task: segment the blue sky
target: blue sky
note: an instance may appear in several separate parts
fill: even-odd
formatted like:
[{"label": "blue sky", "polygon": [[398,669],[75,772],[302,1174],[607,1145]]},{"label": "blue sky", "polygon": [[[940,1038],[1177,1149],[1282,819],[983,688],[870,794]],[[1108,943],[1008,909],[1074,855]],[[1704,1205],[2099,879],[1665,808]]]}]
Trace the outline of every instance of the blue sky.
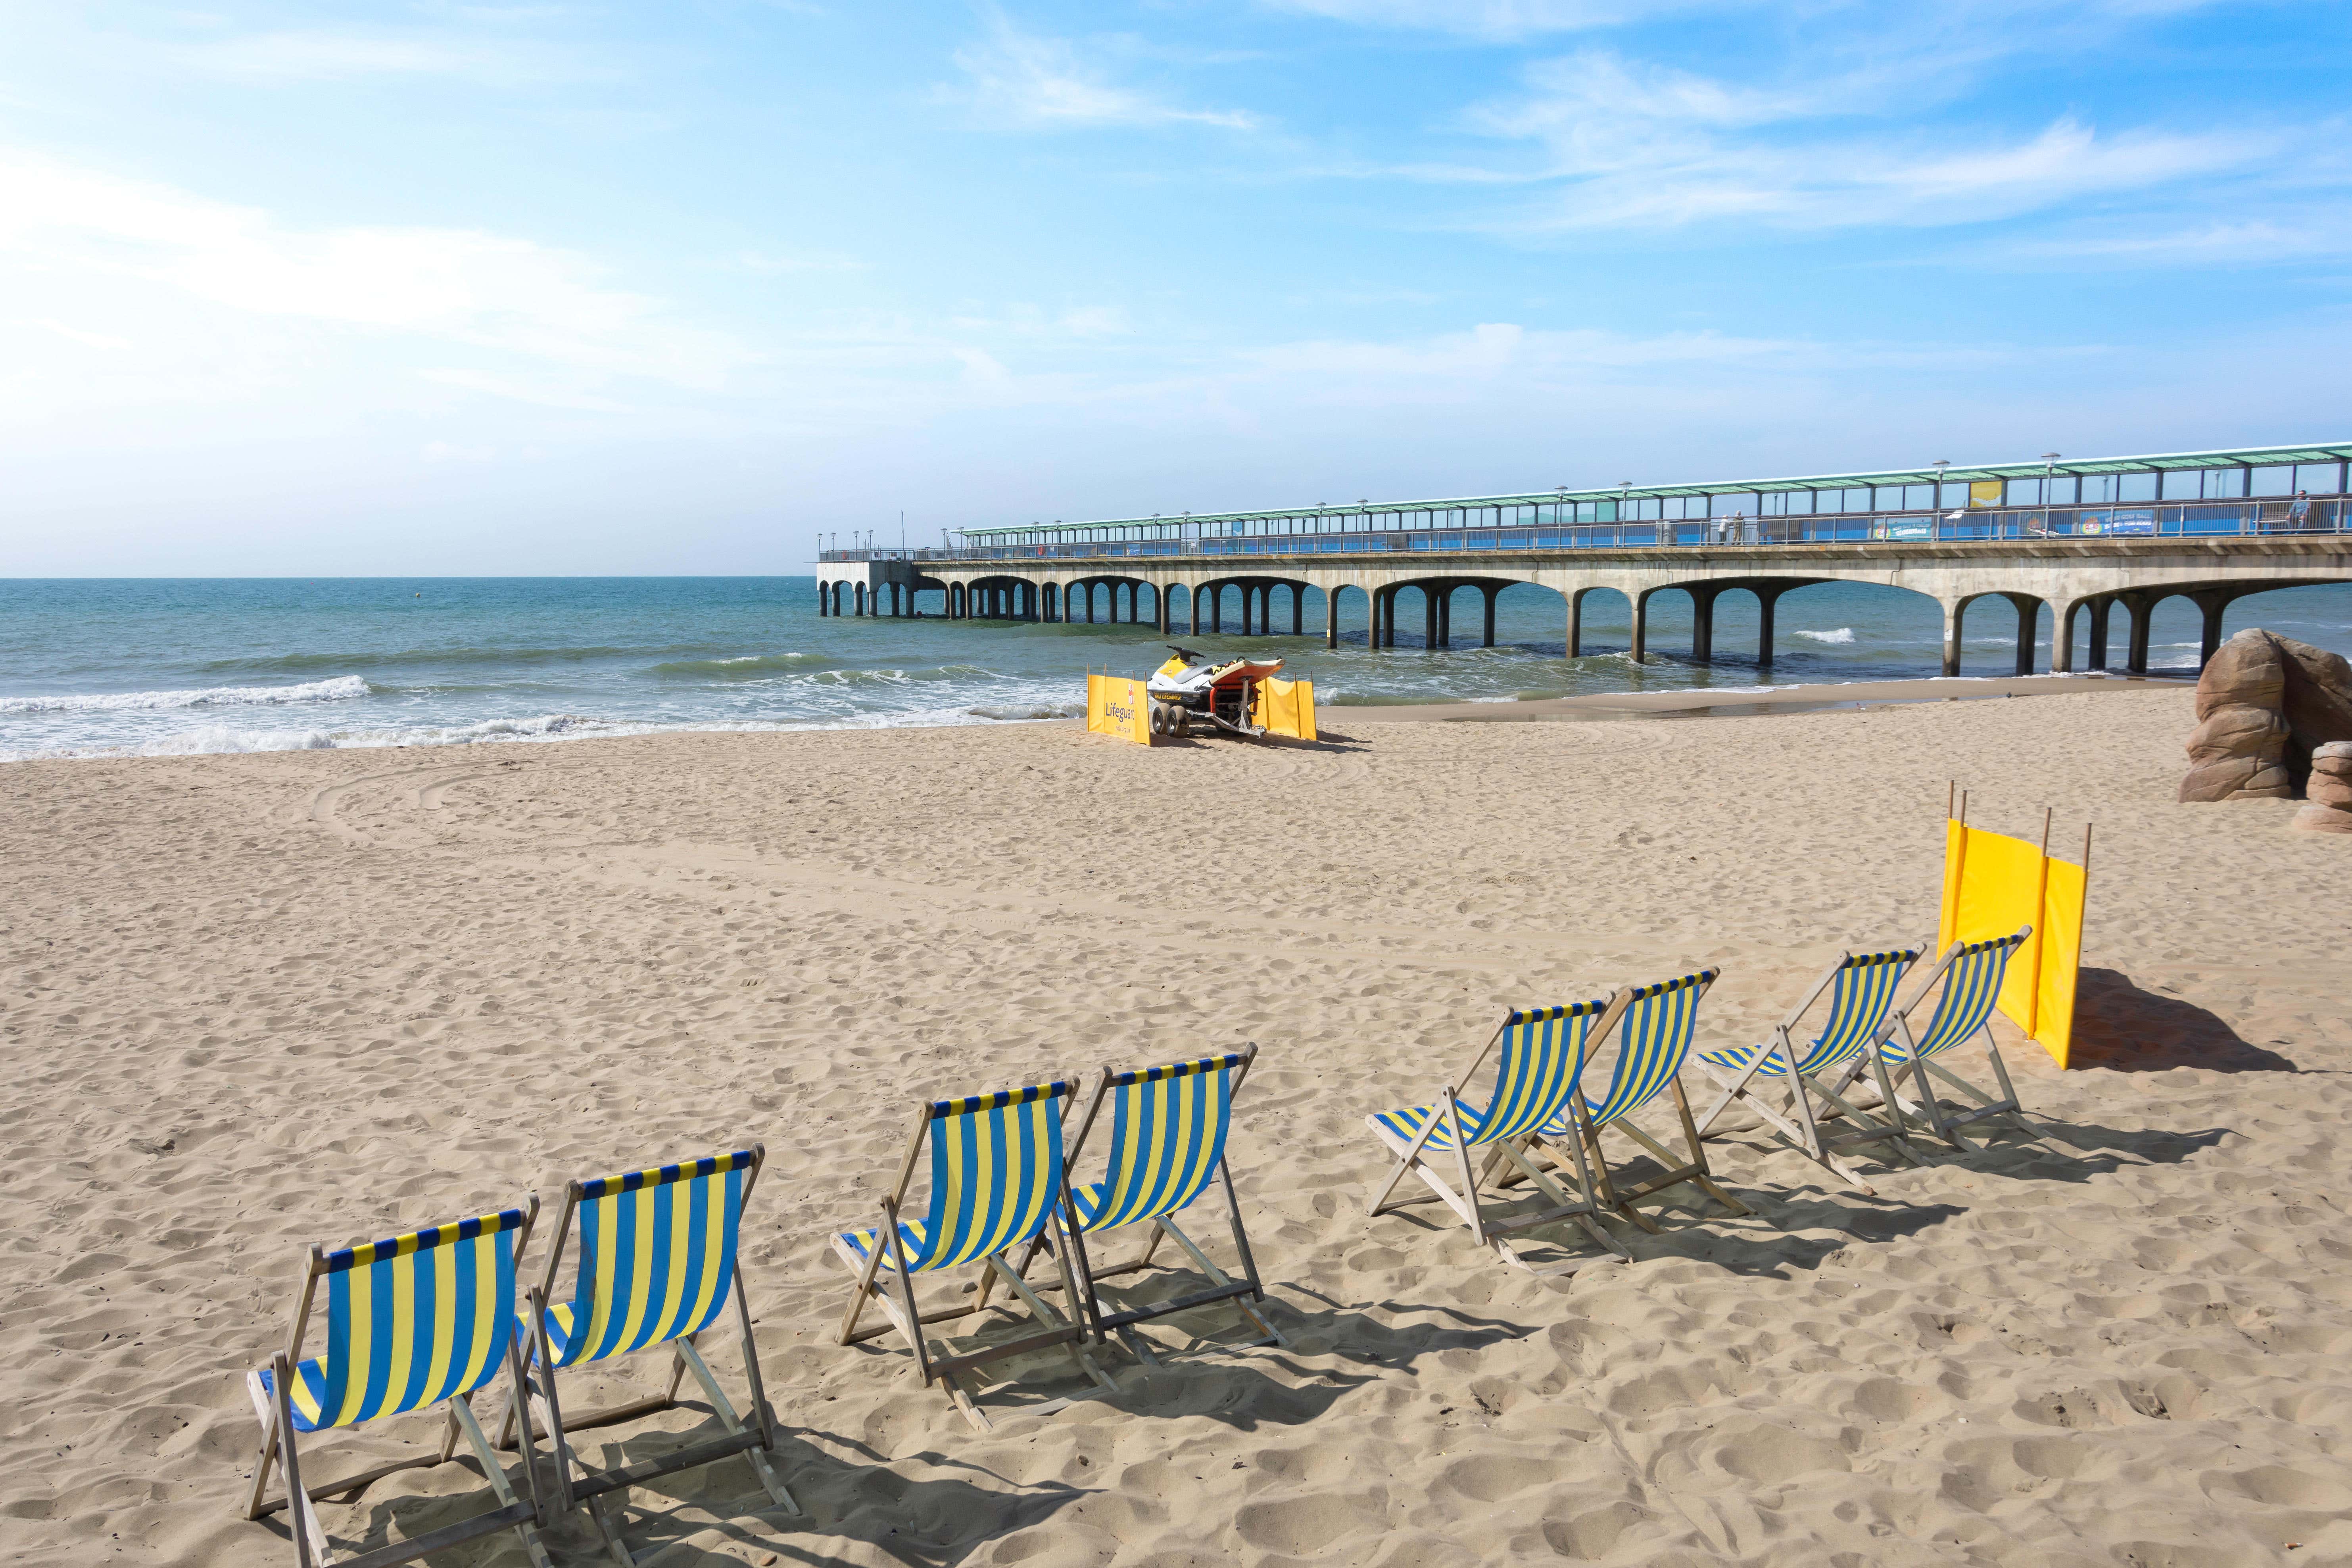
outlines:
[{"label": "blue sky", "polygon": [[2352,5],[2144,0],[1778,5],[1640,0],[1160,0],[1155,4],[864,5],[730,0],[658,5],[58,5],[18,2],[0,23],[0,574],[799,572],[819,531],[937,540],[941,526],[1658,480],[2336,437],[2352,427]]}]

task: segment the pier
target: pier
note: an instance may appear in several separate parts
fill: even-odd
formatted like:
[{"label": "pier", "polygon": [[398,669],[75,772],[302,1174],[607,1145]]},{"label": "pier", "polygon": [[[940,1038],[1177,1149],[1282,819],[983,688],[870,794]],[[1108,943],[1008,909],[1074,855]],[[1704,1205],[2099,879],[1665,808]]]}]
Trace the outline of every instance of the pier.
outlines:
[{"label": "pier", "polygon": [[[1580,655],[1585,605],[1595,592],[1622,594],[1631,613],[1633,658],[1646,658],[1651,603],[1663,592],[1688,596],[1694,659],[1713,658],[1715,609],[1725,594],[1752,595],[1760,625],[1758,663],[1771,664],[1775,603],[1794,587],[1863,581],[1921,594],[1942,607],[1944,674],[1956,674],[1970,607],[1995,597],[2013,606],[2018,630],[2015,673],[2072,672],[2077,629],[2086,630],[2087,668],[2105,670],[2118,630],[2126,671],[2146,672],[2151,615],[2163,599],[2185,595],[2202,616],[2200,665],[2219,647],[2223,610],[2236,599],[2272,589],[2352,582],[2352,442],[2066,461],[2053,454],[2025,463],[1591,490],[964,529],[941,548],[824,550],[817,570],[821,614],[909,616],[930,592],[946,619],[1146,624],[1171,635],[1223,626],[1230,594],[1244,635],[1320,635],[1335,647],[1344,626],[1362,627],[1372,648],[1394,647],[1400,595],[1414,595],[1427,647],[1455,647],[1453,606],[1465,589],[1476,593],[1481,624],[1458,635],[1492,647],[1496,595],[1512,584],[1533,584],[1560,595],[1567,653]],[[2052,610],[2047,657],[2036,656],[2041,610]],[[1306,625],[1308,590],[1320,591],[1320,626]]]}]

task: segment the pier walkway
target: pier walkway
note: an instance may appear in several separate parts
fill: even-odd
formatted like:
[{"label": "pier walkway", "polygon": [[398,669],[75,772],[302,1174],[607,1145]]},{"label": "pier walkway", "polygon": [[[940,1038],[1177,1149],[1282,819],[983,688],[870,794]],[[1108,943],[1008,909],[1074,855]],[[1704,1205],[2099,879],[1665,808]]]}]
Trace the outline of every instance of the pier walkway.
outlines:
[{"label": "pier walkway", "polygon": [[[1963,625],[1972,604],[1997,595],[2017,611],[2017,674],[2072,671],[2078,627],[2086,630],[2087,668],[2107,668],[2113,611],[2122,607],[2125,668],[2146,671],[2151,614],[2163,598],[2188,596],[2202,612],[2202,661],[2218,647],[2225,606],[2267,589],[2352,582],[2351,443],[2065,462],[2052,455],[2032,463],[1590,491],[965,531],[940,550],[826,549],[817,573],[824,613],[914,615],[919,593],[936,592],[947,618],[1092,622],[1102,617],[1191,634],[1224,625],[1228,593],[1236,598],[1244,634],[1305,636],[1308,590],[1319,591],[1319,633],[1335,647],[1344,623],[1365,627],[1370,647],[1393,647],[1400,595],[1415,593],[1426,647],[1453,647],[1452,608],[1460,591],[1475,589],[1484,608],[1476,640],[1493,645],[1496,596],[1512,584],[1534,584],[1561,595],[1567,652],[1580,655],[1585,604],[1596,591],[1622,594],[1631,611],[1633,658],[1646,658],[1649,607],[1661,592],[1689,596],[1696,659],[1713,657],[1714,608],[1726,593],[1753,595],[1760,626],[1759,662],[1771,663],[1776,600],[1807,584],[1863,581],[1923,594],[1942,606],[1945,674],[1958,673]],[[2046,659],[2035,648],[2042,605],[2053,611]]]}]

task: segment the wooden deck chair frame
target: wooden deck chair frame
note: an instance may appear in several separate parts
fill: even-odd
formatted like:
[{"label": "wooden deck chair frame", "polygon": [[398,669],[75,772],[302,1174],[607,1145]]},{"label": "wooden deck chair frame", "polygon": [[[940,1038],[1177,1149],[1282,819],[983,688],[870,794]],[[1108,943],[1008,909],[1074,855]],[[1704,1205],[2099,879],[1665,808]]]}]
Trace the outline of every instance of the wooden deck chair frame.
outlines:
[{"label": "wooden deck chair frame", "polygon": [[[1596,1038],[1604,1037],[1622,1016],[1631,995],[1622,990],[1602,998],[1565,1006],[1510,1010],[1457,1079],[1444,1084],[1431,1106],[1366,1117],[1367,1124],[1396,1163],[1369,1211],[1373,1216],[1419,1204],[1443,1202],[1505,1265],[1543,1276],[1568,1275],[1593,1263],[1631,1261],[1631,1253],[1597,1220],[1601,1210],[1580,1146],[1575,1153],[1581,1180],[1574,1195],[1528,1157],[1537,1127],[1570,1102]],[[1484,1111],[1465,1112],[1457,1089],[1475,1081],[1488,1054],[1512,1032],[1580,1020],[1572,1060],[1561,1066],[1559,1079],[1504,1106],[1506,1081],[1522,1082],[1511,1058],[1517,1040],[1506,1045],[1494,1095]],[[1538,1268],[1517,1254],[1506,1233],[1570,1219],[1603,1253]],[[1521,1181],[1534,1184],[1545,1205],[1532,1212],[1492,1213],[1489,1206],[1516,1204],[1521,1196],[1502,1190]],[[1395,1190],[1409,1173],[1418,1177],[1429,1190],[1399,1199]],[[1437,1166],[1450,1156],[1458,1192]],[[1483,1149],[1483,1168],[1474,1163],[1473,1149]],[[1421,1119],[1416,1131],[1404,1131],[1413,1116]]]},{"label": "wooden deck chair frame", "polygon": [[[525,1206],[331,1251],[310,1247],[287,1346],[271,1357],[267,1379],[259,1369],[247,1373],[245,1384],[264,1433],[245,1510],[247,1520],[288,1509],[299,1565],[310,1568],[389,1568],[511,1527],[520,1534],[533,1568],[551,1568],[537,1530],[547,1522],[529,1424],[521,1435],[526,1500],[517,1498],[499,1458],[471,1408],[471,1396],[497,1375],[501,1362],[511,1388],[523,1377],[520,1342],[512,1305],[514,1268],[538,1215],[538,1200],[532,1196]],[[375,1301],[374,1271],[429,1251],[438,1263],[440,1248],[510,1234],[502,1290],[474,1330],[494,1321],[503,1332],[504,1346],[485,1359],[478,1380],[448,1394],[313,1428],[321,1433],[353,1427],[364,1421],[444,1405],[446,1427],[437,1455],[388,1463],[331,1481],[306,1485],[302,1478],[292,1392],[303,1363],[303,1343],[320,1280],[360,1274],[369,1284],[369,1317],[379,1304],[391,1306],[394,1324],[415,1321],[415,1300]],[[467,1521],[337,1560],[313,1504],[318,1500],[358,1492],[376,1480],[407,1468],[432,1468],[450,1461],[462,1435],[484,1473],[499,1507]],[[386,1334],[387,1361],[397,1355],[430,1378],[430,1367],[415,1367],[415,1342],[394,1349]],[[284,1468],[285,1497],[267,1496],[273,1463]],[[454,1318],[436,1318],[436,1334],[444,1321],[454,1327]],[[345,1399],[365,1403],[365,1388]],[[399,1291],[401,1281],[394,1276],[387,1298]],[[331,1371],[321,1369],[331,1393]],[[424,1266],[411,1262],[409,1279]],[[363,1367],[362,1384],[373,1385]]]},{"label": "wooden deck chair frame", "polygon": [[[2009,937],[1955,942],[1947,949],[1911,999],[1894,1010],[1870,1060],[1878,1076],[1885,1112],[1899,1125],[1914,1122],[1958,1152],[1976,1150],[1960,1130],[1994,1118],[2007,1118],[2030,1142],[2040,1143],[2046,1133],[2024,1116],[1989,1023],[2009,962],[2032,932],[2029,924]],[[2000,1091],[1998,1098],[1971,1085],[1937,1059],[1981,1035]],[[1937,990],[1956,963],[2002,946],[2007,951],[1971,981],[1977,994],[1954,998],[1948,983]],[[1975,1100],[1973,1108],[1947,1109],[1929,1080],[1931,1075]],[[1967,1027],[1950,1026],[1950,1038],[1937,1038],[1948,1031],[1944,1014],[1948,1002],[1978,1015]],[[1933,994],[1937,998],[1924,1037],[1915,1033],[1910,1020]],[[1859,1076],[1860,1062],[1848,1065],[1839,1087]],[[1902,1094],[1902,1079],[1910,1078],[1916,1098]]]},{"label": "wooden deck chair frame", "polygon": [[[776,1446],[773,1416],[765,1395],[738,1251],[740,1219],[764,1163],[764,1145],[755,1143],[740,1151],[614,1175],[570,1181],[541,1281],[529,1293],[529,1328],[534,1351],[524,1384],[529,1398],[512,1403],[501,1422],[500,1441],[511,1441],[515,1422],[537,1414],[550,1434],[556,1458],[558,1502],[564,1512],[584,1506],[611,1555],[625,1568],[634,1561],[604,1502],[608,1496],[646,1481],[742,1454],[774,1504],[798,1514],[799,1507],[769,1462]],[[637,1327],[632,1337],[625,1321],[603,1352],[559,1355],[550,1325],[557,1276],[584,1205],[612,1201],[618,1223],[643,1222],[666,1195],[673,1206],[680,1188],[707,1205],[738,1170],[742,1173],[731,1216],[717,1216],[705,1227],[700,1256],[707,1258],[715,1228],[727,1253],[707,1271],[706,1287],[714,1298],[698,1315],[685,1297],[696,1255],[691,1249],[667,1282],[643,1281],[659,1293],[644,1293],[617,1234],[610,1250],[596,1247],[600,1285],[582,1279],[570,1308],[591,1310],[572,1331],[584,1334],[612,1320],[596,1310],[604,1289],[625,1319],[633,1308]],[[591,1470],[580,1461],[571,1440],[575,1434],[636,1419],[677,1405],[683,1379],[691,1373],[724,1431],[722,1436],[608,1470]],[[565,1415],[558,1385],[561,1372],[667,1347],[672,1352],[665,1392],[583,1414]],[[740,1415],[699,1352],[698,1341],[732,1298],[750,1394],[750,1422]],[[657,1261],[693,1223],[690,1215],[646,1243],[646,1256]],[[637,1215],[622,1219],[619,1201],[638,1193]],[[583,1233],[580,1247],[583,1270],[590,1265],[591,1244]],[[682,1332],[663,1330],[689,1321],[698,1325]]]},{"label": "wooden deck chair frame", "polygon": [[[1114,1332],[1145,1365],[1159,1364],[1150,1347],[1133,1329],[1139,1323],[1228,1300],[1260,1331],[1253,1345],[1288,1344],[1263,1312],[1265,1297],[1242,1218],[1224,1150],[1231,1110],[1258,1051],[1253,1042],[1239,1052],[1142,1068],[1119,1069],[1106,1064],[1066,1155],[1065,1173],[1075,1171],[1104,1104],[1116,1093],[1109,1159],[1094,1220],[1089,1220],[1080,1194],[1096,1191],[1066,1177],[1068,1203],[1062,1227],[1070,1237],[1085,1311],[1098,1343]],[[1198,1141],[1158,1140],[1129,1109],[1160,1086],[1207,1079],[1226,1072],[1213,1128],[1201,1127]],[[1212,1287],[1138,1307],[1104,1311],[1098,1281],[1150,1269],[1161,1239],[1172,1239]],[[1175,1216],[1204,1193],[1212,1178],[1221,1185],[1243,1279],[1232,1279],[1177,1225]],[[1139,1258],[1097,1269],[1092,1265],[1087,1237],[1148,1221],[1152,1228]],[[1131,1121],[1130,1148],[1123,1149],[1117,1132]],[[1020,1261],[1024,1267],[1039,1243],[1033,1241]],[[1142,1168],[1157,1153],[1162,1169]],[[1115,1205],[1104,1225],[1104,1205]]]},{"label": "wooden deck chair frame", "polygon": [[[1701,1070],[1720,1089],[1718,1097],[1696,1121],[1697,1134],[1705,1141],[1720,1117],[1738,1102],[1755,1114],[1781,1139],[1865,1196],[1875,1191],[1841,1155],[1849,1149],[1882,1142],[1914,1166],[1925,1163],[1905,1140],[1900,1121],[1886,1125],[1864,1115],[1822,1076],[1879,1048],[1903,976],[1918,957],[1917,948],[1896,948],[1865,952],[1842,952],[1775,1028],[1769,1039],[1748,1048],[1744,1066],[1726,1065],[1735,1053],[1693,1052]],[[1801,1052],[1794,1041],[1806,1016],[1825,993],[1832,995],[1831,1011],[1818,1034]],[[1841,1118],[1846,1125],[1824,1131],[1822,1121]],[[1817,1117],[1811,1100],[1819,1096],[1825,1110]]]},{"label": "wooden deck chair frame", "polygon": [[[1654,1235],[1661,1228],[1633,1205],[1641,1200],[1683,1184],[1692,1184],[1739,1216],[1754,1211],[1715,1182],[1680,1079],[1695,1036],[1696,1009],[1720,972],[1711,968],[1669,981],[1620,990],[1619,1054],[1601,1108],[1591,1107],[1580,1082],[1561,1113],[1538,1131],[1538,1142],[1555,1150],[1563,1142],[1575,1149],[1580,1171],[1589,1157],[1591,1173],[1585,1192],[1629,1222]],[[1662,1173],[1631,1187],[1620,1187],[1611,1171],[1600,1135],[1613,1128],[1665,1167]],[[1629,1120],[1662,1089],[1672,1090],[1689,1156],[1684,1162]],[[1657,1006],[1673,997],[1673,1010]]]},{"label": "wooden deck chair frame", "polygon": [[[856,1279],[837,1337],[845,1346],[896,1331],[910,1344],[924,1387],[939,1382],[974,1430],[990,1431],[992,1424],[960,1380],[961,1373],[1010,1356],[1063,1345],[1081,1373],[1104,1390],[1118,1387],[1085,1352],[1087,1330],[1061,1220],[1067,1200],[1059,1110],[1074,1094],[1074,1084],[1057,1080],[1026,1089],[919,1102],[898,1170],[881,1204],[882,1222],[872,1231],[834,1233],[830,1245]],[[938,1218],[970,1219],[944,1208],[950,1158],[941,1124],[1031,1105],[1042,1106],[1034,1133],[1047,1157],[1043,1167],[1033,1167],[1034,1191],[1024,1194],[1025,1215],[985,1236],[960,1227],[947,1262],[937,1261]],[[1042,1327],[1019,1338],[953,1355],[934,1353],[924,1331],[926,1325],[970,1317],[989,1310],[989,1297],[1000,1278]],[[982,1271],[971,1301],[923,1312],[917,1303],[913,1276],[938,1268],[961,1268],[977,1262]],[[1023,1279],[1009,1256],[1013,1248],[1041,1237],[1055,1259],[1071,1319],[1055,1313]],[[930,1212],[919,1226],[921,1250],[910,1264],[901,1207],[919,1157],[928,1146],[934,1153]],[[885,1323],[860,1330],[859,1320],[869,1303],[884,1313]],[[1066,1405],[1066,1399],[1024,1413],[1040,1414]],[[880,1277],[887,1258],[891,1279]]]}]

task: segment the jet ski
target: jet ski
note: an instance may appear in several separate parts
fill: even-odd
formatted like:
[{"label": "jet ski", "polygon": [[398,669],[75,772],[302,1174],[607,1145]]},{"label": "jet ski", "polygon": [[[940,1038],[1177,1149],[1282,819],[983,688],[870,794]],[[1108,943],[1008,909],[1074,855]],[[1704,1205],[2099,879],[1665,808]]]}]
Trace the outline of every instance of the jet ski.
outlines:
[{"label": "jet ski", "polygon": [[1256,740],[1268,732],[1250,721],[1254,683],[1276,675],[1283,667],[1283,659],[1240,658],[1220,659],[1174,645],[1168,645],[1175,654],[1147,679],[1147,693],[1151,701],[1150,721],[1153,733],[1180,738],[1189,736],[1194,725]]}]

